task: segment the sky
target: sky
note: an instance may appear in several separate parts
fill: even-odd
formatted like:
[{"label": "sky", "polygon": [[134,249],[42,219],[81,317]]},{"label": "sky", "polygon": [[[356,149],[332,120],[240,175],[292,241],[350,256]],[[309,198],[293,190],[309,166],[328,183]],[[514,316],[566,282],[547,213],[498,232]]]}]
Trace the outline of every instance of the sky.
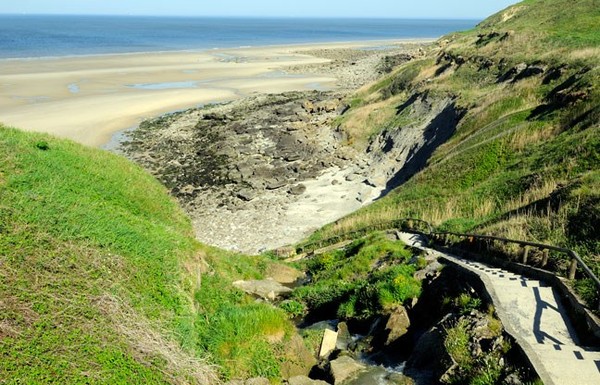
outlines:
[{"label": "sky", "polygon": [[517,0],[335,0],[209,0],[34,0],[0,0],[0,14],[66,14],[184,16],[212,16],[283,17],[356,17],[419,18],[445,18],[482,19],[518,1]]}]

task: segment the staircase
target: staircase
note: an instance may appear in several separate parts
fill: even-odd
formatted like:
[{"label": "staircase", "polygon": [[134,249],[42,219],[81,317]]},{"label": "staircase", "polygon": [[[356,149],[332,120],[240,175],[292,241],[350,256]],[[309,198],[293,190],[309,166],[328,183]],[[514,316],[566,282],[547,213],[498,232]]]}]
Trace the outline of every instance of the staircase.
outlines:
[{"label": "staircase", "polygon": [[468,260],[448,253],[444,253],[428,248],[422,236],[408,233],[398,233],[402,241],[479,276],[492,300],[498,315],[506,330],[522,348],[545,385],[600,385],[600,351],[581,346],[566,311],[560,301],[555,289],[538,280],[531,279],[481,262]]}]

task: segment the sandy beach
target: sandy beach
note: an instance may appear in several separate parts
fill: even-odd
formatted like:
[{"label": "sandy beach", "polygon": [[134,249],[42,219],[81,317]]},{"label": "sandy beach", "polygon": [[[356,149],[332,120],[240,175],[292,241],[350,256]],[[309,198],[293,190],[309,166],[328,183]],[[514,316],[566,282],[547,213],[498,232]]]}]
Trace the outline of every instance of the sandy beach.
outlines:
[{"label": "sandy beach", "polygon": [[[310,71],[330,60],[305,53],[318,49],[331,49],[387,46],[398,42],[372,42],[337,43],[213,50],[194,52],[175,52],[9,60],[0,60],[0,123],[31,131],[45,132],[72,139],[87,145],[100,146],[107,143],[116,132],[135,126],[143,119],[208,103],[231,100],[253,94],[315,89],[335,89],[337,78]],[[285,70],[293,67],[305,68],[307,72]]]},{"label": "sandy beach", "polygon": [[[344,108],[344,96],[382,76],[380,65],[385,56],[407,61],[423,53],[424,40],[397,40],[258,47],[216,50],[9,60],[0,60],[0,122],[26,130],[50,133],[92,146],[103,147],[123,154],[145,167],[168,187],[192,219],[198,239],[211,245],[251,253],[295,242],[321,226],[358,209],[380,195],[384,186],[369,181],[367,157],[345,146],[331,124]],[[194,107],[226,101],[231,102],[198,109]],[[159,118],[163,113],[178,112],[167,119]]]}]

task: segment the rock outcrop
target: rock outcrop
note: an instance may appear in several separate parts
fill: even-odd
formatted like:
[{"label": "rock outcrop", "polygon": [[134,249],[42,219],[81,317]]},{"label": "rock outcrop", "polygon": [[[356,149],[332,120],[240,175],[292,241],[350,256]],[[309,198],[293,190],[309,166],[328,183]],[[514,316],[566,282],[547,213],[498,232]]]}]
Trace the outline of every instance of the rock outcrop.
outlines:
[{"label": "rock outcrop", "polygon": [[330,385],[326,382],[321,380],[315,380],[310,378],[306,376],[296,376],[289,379],[288,380],[288,384],[291,385]]},{"label": "rock outcrop", "polygon": [[366,365],[358,362],[350,357],[346,356],[342,356],[330,362],[331,374],[333,378],[335,385],[341,384],[357,375],[362,371],[366,370]]},{"label": "rock outcrop", "polygon": [[344,146],[329,122],[337,116],[341,95],[333,92],[293,92],[283,94],[252,97],[227,104],[186,111],[144,122],[131,136],[130,141],[123,144],[123,150],[131,158],[145,167],[167,186],[193,219],[198,238],[204,242],[225,248],[254,253],[267,248],[274,248],[297,241],[308,231],[356,210],[379,195],[379,190],[366,183],[366,157]]},{"label": "rock outcrop", "polygon": [[289,288],[272,279],[268,279],[266,280],[240,281],[233,282],[233,286],[247,293],[269,301],[273,301],[278,298],[282,297],[292,292],[292,289]]},{"label": "rock outcrop", "polygon": [[411,323],[407,311],[405,307],[400,305],[393,310],[390,315],[385,326],[386,339],[384,344],[389,345],[394,342],[399,338],[403,336],[407,333]]},{"label": "rock outcrop", "polygon": [[463,112],[456,107],[453,99],[432,97],[427,94],[415,94],[399,107],[397,114],[407,116],[408,125],[393,127],[384,130],[374,138],[366,151],[371,159],[369,173],[369,183],[373,185],[386,185],[386,191],[390,191],[407,180],[423,168],[435,150],[454,134],[458,121],[462,118]]}]

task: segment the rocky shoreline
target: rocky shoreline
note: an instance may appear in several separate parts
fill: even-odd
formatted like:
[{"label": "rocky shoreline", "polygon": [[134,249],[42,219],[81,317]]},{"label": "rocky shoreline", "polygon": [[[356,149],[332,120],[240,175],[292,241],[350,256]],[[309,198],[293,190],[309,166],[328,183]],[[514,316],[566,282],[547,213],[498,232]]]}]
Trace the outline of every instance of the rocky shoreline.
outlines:
[{"label": "rocky shoreline", "polygon": [[376,184],[369,177],[369,156],[346,145],[344,136],[333,121],[348,108],[343,99],[348,93],[380,76],[388,61],[409,60],[420,52],[420,45],[408,45],[376,50],[350,49],[324,49],[305,53],[329,59],[329,63],[313,66],[288,68],[289,73],[315,73],[332,75],[339,79],[340,89],[326,92],[311,91],[253,96],[231,102],[170,114],[143,122],[121,145],[120,151],[147,169],[167,186],[192,218],[198,239],[209,244],[246,253],[255,253],[295,242],[322,226],[354,211],[378,197],[385,188],[386,180],[380,178]]}]

